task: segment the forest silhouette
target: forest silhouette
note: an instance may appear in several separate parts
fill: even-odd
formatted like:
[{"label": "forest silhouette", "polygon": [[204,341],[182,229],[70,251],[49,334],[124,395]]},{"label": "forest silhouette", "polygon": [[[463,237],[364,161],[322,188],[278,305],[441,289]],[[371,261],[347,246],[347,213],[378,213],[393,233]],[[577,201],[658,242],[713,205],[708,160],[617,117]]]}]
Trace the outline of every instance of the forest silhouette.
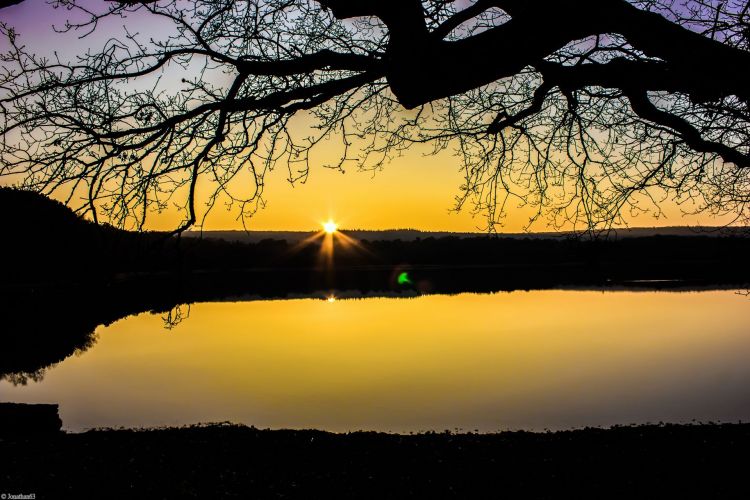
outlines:
[{"label": "forest silhouette", "polygon": [[[553,237],[508,238],[496,235],[426,237],[407,240],[358,241],[354,244],[334,241],[332,269],[326,269],[320,258],[323,238],[311,238],[308,243],[269,239],[249,243],[210,238],[182,237],[156,232],[131,232],[84,220],[60,203],[35,193],[9,188],[0,188],[0,210],[11,215],[6,222],[4,229],[8,243],[2,246],[2,262],[13,263],[2,268],[5,283],[105,283],[150,274],[164,274],[167,280],[197,272],[218,272],[217,283],[242,271],[279,272],[274,281],[285,281],[284,274],[291,271],[322,272],[343,276],[352,272],[389,272],[396,268],[434,268],[457,269],[483,267],[503,269],[503,275],[517,286],[581,284],[601,284],[624,280],[699,280],[721,284],[740,284],[747,280],[749,267],[744,257],[750,247],[750,241],[742,230],[719,235],[697,232],[692,236],[653,236],[612,239],[580,237],[572,234]],[[250,288],[268,286],[257,280],[246,283]],[[334,282],[316,284],[321,287],[338,285]],[[357,288],[356,283],[348,279],[344,284]]]}]

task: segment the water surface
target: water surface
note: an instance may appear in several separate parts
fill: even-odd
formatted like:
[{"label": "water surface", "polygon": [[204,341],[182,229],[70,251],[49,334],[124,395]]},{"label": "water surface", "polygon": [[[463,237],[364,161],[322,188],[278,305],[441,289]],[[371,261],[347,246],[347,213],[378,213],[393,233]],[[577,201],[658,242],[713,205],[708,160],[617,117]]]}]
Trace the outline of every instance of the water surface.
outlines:
[{"label": "water surface", "polygon": [[490,431],[509,429],[535,430],[652,422],[727,421],[750,420],[750,299],[733,291],[676,292],[613,292],[560,290],[404,298],[375,298],[331,301],[310,299],[192,304],[189,317],[169,331],[161,314],[141,313],[97,330],[98,341],[92,348],[49,369],[42,381],[15,386],[0,380],[0,400],[58,403],[65,429],[75,431],[104,426],[162,426],[214,421],[233,421],[264,428],[316,428],[334,431],[373,430],[401,432],[452,429]]}]

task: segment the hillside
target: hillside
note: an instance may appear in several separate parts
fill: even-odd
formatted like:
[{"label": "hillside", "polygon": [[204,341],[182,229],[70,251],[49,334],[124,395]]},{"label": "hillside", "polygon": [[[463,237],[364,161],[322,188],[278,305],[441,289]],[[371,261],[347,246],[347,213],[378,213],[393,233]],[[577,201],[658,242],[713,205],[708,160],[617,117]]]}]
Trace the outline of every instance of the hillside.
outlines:
[{"label": "hillside", "polygon": [[0,212],[5,215],[3,222],[4,243],[0,248],[0,260],[13,264],[0,267],[0,277],[5,282],[76,281],[86,280],[96,277],[107,277],[117,271],[137,268],[147,262],[146,255],[155,244],[165,238],[158,233],[134,233],[117,229],[108,225],[99,225],[80,217],[62,203],[32,192],[0,186]]}]

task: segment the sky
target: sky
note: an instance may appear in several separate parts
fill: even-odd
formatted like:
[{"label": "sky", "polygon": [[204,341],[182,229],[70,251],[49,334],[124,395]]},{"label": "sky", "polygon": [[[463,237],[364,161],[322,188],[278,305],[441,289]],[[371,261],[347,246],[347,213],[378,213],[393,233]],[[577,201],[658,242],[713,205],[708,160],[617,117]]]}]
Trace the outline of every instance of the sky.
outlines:
[{"label": "sky", "polygon": [[[349,167],[345,174],[314,164],[306,184],[289,185],[286,170],[281,164],[267,179],[265,193],[266,207],[247,221],[247,230],[308,230],[318,228],[321,222],[330,218],[336,221],[342,228],[375,230],[380,229],[411,228],[429,231],[451,231],[462,232],[483,231],[487,223],[482,215],[473,215],[469,205],[460,214],[452,210],[463,179],[460,160],[448,151],[432,156],[419,147],[414,147],[392,161],[380,172],[361,172]],[[51,28],[52,23],[61,25],[68,14],[64,9],[54,9],[40,0],[27,0],[21,4],[0,11],[0,20],[16,27],[23,42],[42,51],[56,50],[64,54],[71,54],[97,42],[97,37],[78,40],[73,36],[55,34]],[[675,225],[710,225],[728,223],[729,219],[714,219],[706,214],[698,216],[683,216],[679,207],[669,203],[663,205],[665,216],[659,219],[647,214],[627,219],[629,225],[645,227]],[[242,225],[236,218],[236,213],[217,206],[206,221],[203,230],[241,229]],[[503,226],[497,229],[501,232],[518,232],[527,227],[531,211],[510,205]],[[176,211],[169,211],[151,216],[148,229],[174,229],[182,218]],[[535,231],[551,230],[542,219],[530,228]],[[145,32],[155,27],[136,22],[139,31]],[[101,36],[109,35],[105,29]]]}]

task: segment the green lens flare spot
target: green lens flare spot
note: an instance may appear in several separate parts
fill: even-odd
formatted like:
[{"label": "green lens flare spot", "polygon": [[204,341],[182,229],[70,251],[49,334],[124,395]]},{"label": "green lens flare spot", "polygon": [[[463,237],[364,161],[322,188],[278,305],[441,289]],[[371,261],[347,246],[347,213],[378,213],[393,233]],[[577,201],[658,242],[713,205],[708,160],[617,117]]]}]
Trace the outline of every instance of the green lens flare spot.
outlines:
[{"label": "green lens flare spot", "polygon": [[397,279],[398,284],[401,285],[405,285],[412,284],[412,282],[407,272],[403,272],[401,273],[400,273]]}]

